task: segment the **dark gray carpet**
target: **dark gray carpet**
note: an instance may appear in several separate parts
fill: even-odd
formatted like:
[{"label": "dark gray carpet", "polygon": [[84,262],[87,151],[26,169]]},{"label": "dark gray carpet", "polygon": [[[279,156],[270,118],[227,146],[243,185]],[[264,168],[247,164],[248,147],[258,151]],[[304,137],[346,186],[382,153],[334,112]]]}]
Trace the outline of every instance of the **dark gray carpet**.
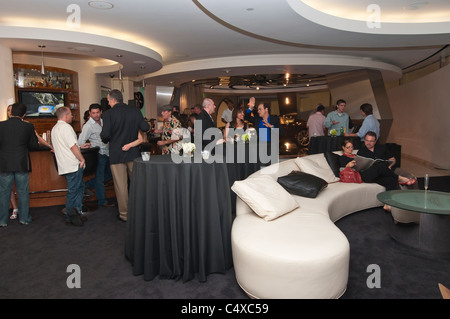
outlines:
[{"label": "dark gray carpet", "polygon": [[[53,299],[77,299],[81,298],[130,299],[138,298],[159,299],[248,299],[236,282],[232,268],[225,274],[215,274],[208,276],[207,282],[203,283],[194,280],[184,283],[180,281],[162,280],[144,281],[142,276],[133,276],[131,266],[124,256],[124,243],[126,224],[116,220],[117,208],[103,208],[89,212],[89,219],[83,227],[66,226],[61,212],[61,205],[43,208],[32,208],[31,213],[35,220],[30,225],[20,226],[17,220],[10,222],[7,228],[0,228],[0,299],[38,298]],[[348,237],[351,247],[350,272],[347,290],[342,299],[441,299],[437,283],[439,282],[450,288],[450,259],[434,258],[399,245],[390,238],[389,229],[393,224],[390,214],[385,213],[380,207],[356,213],[339,220],[336,224]],[[81,288],[69,289],[65,283],[70,274],[66,268],[71,264],[78,264],[81,269]],[[367,267],[373,263],[380,267],[381,288],[368,288],[366,282],[371,273],[367,272]]]},{"label": "dark gray carpet", "polygon": [[[35,208],[31,210],[34,221],[29,225],[19,225],[18,221],[11,221],[6,228],[0,229],[1,244],[0,251],[0,298],[108,298],[225,298],[230,299],[246,297],[235,281],[233,269],[224,274],[209,275],[207,283],[201,283],[195,280],[184,284],[180,281],[158,280],[144,281],[142,276],[133,276],[131,264],[124,258],[124,243],[126,224],[116,219],[117,208],[103,208],[89,212],[89,219],[83,227],[67,226],[61,213],[61,205],[44,208]],[[66,268],[71,264],[78,264],[81,270],[81,288],[68,289],[66,282],[69,275]]]},{"label": "dark gray carpet", "polygon": [[[372,209],[350,215],[336,222],[336,226],[341,229],[350,242],[350,269],[348,287],[342,299],[442,299],[438,286],[439,282],[450,288],[450,258],[438,257],[403,246],[392,239],[389,234],[389,228],[394,227],[410,227],[406,224],[394,224],[390,214],[381,209]],[[373,270],[368,270],[369,265],[379,265],[381,288],[369,288],[366,281],[373,274]]]}]

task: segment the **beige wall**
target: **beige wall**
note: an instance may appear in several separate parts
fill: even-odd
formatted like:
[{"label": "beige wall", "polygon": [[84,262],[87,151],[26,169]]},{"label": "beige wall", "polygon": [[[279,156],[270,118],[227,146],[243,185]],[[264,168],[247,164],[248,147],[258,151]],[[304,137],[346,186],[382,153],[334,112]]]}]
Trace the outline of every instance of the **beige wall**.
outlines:
[{"label": "beige wall", "polygon": [[392,88],[387,91],[393,115],[393,124],[388,138],[388,142],[394,142],[402,146],[402,153],[431,163],[436,167],[450,169],[450,92],[449,88],[450,80],[450,64],[443,68],[399,87]]},{"label": "beige wall", "polygon": [[11,49],[0,45],[0,68],[1,72],[0,79],[0,121],[6,120],[7,114],[7,106],[15,102],[15,97],[13,76],[12,55]]}]

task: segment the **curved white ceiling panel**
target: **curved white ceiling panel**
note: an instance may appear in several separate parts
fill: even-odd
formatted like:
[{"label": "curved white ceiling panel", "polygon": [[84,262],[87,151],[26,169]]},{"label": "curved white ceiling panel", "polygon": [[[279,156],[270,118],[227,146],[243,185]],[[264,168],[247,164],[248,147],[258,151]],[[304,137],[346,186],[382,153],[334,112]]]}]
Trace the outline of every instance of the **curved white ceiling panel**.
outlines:
[{"label": "curved white ceiling panel", "polygon": [[[313,8],[299,0],[288,0],[284,1],[276,0],[261,1],[257,0],[248,0],[233,3],[233,7],[231,11],[229,2],[210,0],[193,0],[201,9],[217,22],[229,28],[252,37],[281,44],[300,47],[343,48],[387,48],[431,46],[450,42],[449,22],[422,24],[411,23],[407,25],[403,24],[381,23],[380,28],[367,25],[366,21],[360,21],[343,18],[324,13]],[[376,3],[382,3],[390,0],[383,0]],[[423,37],[426,28],[427,37]],[[333,1],[337,5],[340,1]]]},{"label": "curved white ceiling panel", "polygon": [[[388,2],[384,1],[362,0],[356,1],[335,1],[326,0],[322,1],[300,0],[286,0],[290,7],[299,15],[315,23],[331,28],[344,31],[373,34],[396,35],[420,35],[441,34],[448,35],[450,28],[450,1],[432,1],[439,2],[440,6],[436,7],[436,11],[428,11],[426,15],[422,15],[419,9],[414,10],[409,10],[401,4],[407,2],[391,1]],[[417,5],[420,3],[426,4],[426,1],[409,2]],[[429,22],[431,17],[440,22]]]},{"label": "curved white ceiling panel", "polygon": [[[80,32],[54,29],[37,28],[14,26],[0,26],[0,40],[7,42],[12,49],[16,51],[20,51],[22,46],[29,48],[27,43],[32,42],[36,42],[36,51],[40,50],[37,45],[44,44],[48,51],[69,54],[76,54],[88,56],[99,57],[115,61],[123,65],[129,70],[138,69],[144,64],[146,72],[151,72],[159,70],[162,66],[162,58],[160,54],[151,49],[138,44],[110,37]],[[125,55],[128,57],[122,62],[120,57]]]},{"label": "curved white ceiling panel", "polygon": [[[178,74],[183,75],[182,83],[190,80],[185,77],[189,72],[204,70],[218,70],[227,71],[226,75],[244,75],[245,73],[239,73],[240,70],[244,70],[250,67],[258,67],[262,68],[276,65],[280,66],[280,73],[289,72],[293,72],[289,69],[298,66],[294,73],[306,73],[314,70],[319,75],[323,70],[323,74],[337,72],[341,72],[346,70],[363,68],[379,70],[388,78],[395,79],[401,77],[402,71],[400,68],[394,65],[362,57],[337,55],[319,54],[275,54],[273,55],[260,55],[238,56],[198,60],[167,65],[160,70],[151,74],[147,74],[147,78],[162,77],[169,75]],[[283,66],[289,66],[284,69]]]}]

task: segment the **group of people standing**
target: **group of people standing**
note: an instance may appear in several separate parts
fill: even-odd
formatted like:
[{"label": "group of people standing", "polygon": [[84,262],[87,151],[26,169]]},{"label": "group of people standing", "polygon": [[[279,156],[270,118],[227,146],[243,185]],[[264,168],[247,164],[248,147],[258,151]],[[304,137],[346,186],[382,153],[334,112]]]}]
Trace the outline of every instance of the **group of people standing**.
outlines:
[{"label": "group of people standing", "polygon": [[149,130],[149,126],[138,109],[124,104],[122,93],[118,90],[113,90],[108,93],[107,100],[111,108],[104,113],[99,104],[91,104],[89,108],[89,118],[84,125],[78,138],[70,123],[72,122],[72,113],[68,107],[61,107],[55,112],[58,120],[52,131],[52,140],[59,174],[65,176],[68,190],[65,208],[67,221],[77,226],[81,226],[87,220],[82,211],[82,205],[85,189],[85,184],[83,180],[83,170],[85,166],[85,160],[80,149],[99,147],[97,165],[94,179],[87,182],[89,186],[94,187],[99,207],[108,207],[116,205],[107,201],[104,183],[112,177],[119,211],[117,218],[122,221],[127,221],[128,201],[128,180],[131,176],[134,159],[140,155],[138,147],[144,140],[141,132]]},{"label": "group of people standing", "polygon": [[332,131],[336,132],[336,135],[341,135],[353,137],[359,137],[363,141],[366,133],[370,131],[375,132],[378,138],[380,135],[380,125],[377,119],[373,115],[373,108],[371,104],[365,103],[360,106],[360,112],[364,119],[361,128],[355,133],[351,133],[350,130],[353,126],[350,116],[345,111],[346,105],[346,101],[340,98],[335,105],[336,109],[325,116],[325,108],[321,103],[317,106],[313,114],[309,116],[307,123],[310,137],[324,136],[327,129],[329,135],[333,135]]},{"label": "group of people standing", "polygon": [[99,104],[92,104],[89,109],[89,118],[83,127],[78,138],[72,126],[73,115],[69,107],[61,107],[56,110],[57,122],[51,130],[52,146],[38,136],[32,124],[25,121],[26,107],[23,103],[16,103],[11,106],[11,113],[8,119],[0,123],[0,226],[6,228],[13,184],[16,188],[18,197],[18,212],[13,210],[13,214],[10,218],[19,218],[20,224],[28,224],[33,220],[29,214],[29,178],[30,164],[29,151],[39,149],[39,142],[51,148],[55,155],[59,175],[65,176],[67,184],[67,194],[65,206],[66,222],[81,227],[87,218],[82,211],[85,184],[83,180],[83,171],[86,164],[81,148],[99,147],[98,163],[92,185],[95,189],[99,206],[114,206],[106,200],[104,182],[112,175],[118,206],[119,213],[117,217],[122,221],[126,221],[127,216],[128,192],[128,180],[132,172],[133,160],[141,155],[137,146],[144,141],[143,132],[147,132],[150,127],[142,115],[139,109],[124,104],[122,93],[118,90],[111,90],[108,95],[108,102],[111,107],[108,111],[103,113]]},{"label": "group of people standing", "polygon": [[[201,135],[201,148],[204,149],[209,145],[214,145],[226,142],[233,142],[236,135],[243,135],[246,131],[249,123],[255,127],[259,141],[266,142],[270,142],[274,136],[277,138],[283,134],[283,127],[281,126],[279,117],[274,115],[270,114],[270,104],[260,103],[256,109],[255,98],[251,96],[246,110],[241,106],[236,106],[230,101],[228,101],[228,107],[223,113],[221,119],[225,126],[223,133],[219,136],[207,133],[208,129],[215,128],[218,130],[212,115],[216,112],[216,106],[214,102],[211,98],[204,98],[201,104],[197,104],[192,107],[189,117],[188,127],[184,128],[181,122],[177,117],[173,115],[173,108],[169,105],[161,107],[161,115],[164,121],[162,129],[153,131],[161,134],[161,141],[156,142],[162,149],[162,154],[169,154],[180,151],[181,140],[189,136],[193,142],[195,139],[195,127],[201,127],[201,130],[196,133]],[[277,134],[273,135],[274,129],[278,129]]]}]

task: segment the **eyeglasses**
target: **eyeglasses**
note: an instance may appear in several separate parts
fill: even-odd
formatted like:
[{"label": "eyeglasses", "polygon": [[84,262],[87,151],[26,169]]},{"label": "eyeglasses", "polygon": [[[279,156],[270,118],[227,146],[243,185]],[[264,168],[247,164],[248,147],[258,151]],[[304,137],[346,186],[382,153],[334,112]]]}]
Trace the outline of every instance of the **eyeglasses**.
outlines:
[{"label": "eyeglasses", "polygon": [[365,139],[365,142],[370,143],[375,143],[376,140],[369,140]]}]

